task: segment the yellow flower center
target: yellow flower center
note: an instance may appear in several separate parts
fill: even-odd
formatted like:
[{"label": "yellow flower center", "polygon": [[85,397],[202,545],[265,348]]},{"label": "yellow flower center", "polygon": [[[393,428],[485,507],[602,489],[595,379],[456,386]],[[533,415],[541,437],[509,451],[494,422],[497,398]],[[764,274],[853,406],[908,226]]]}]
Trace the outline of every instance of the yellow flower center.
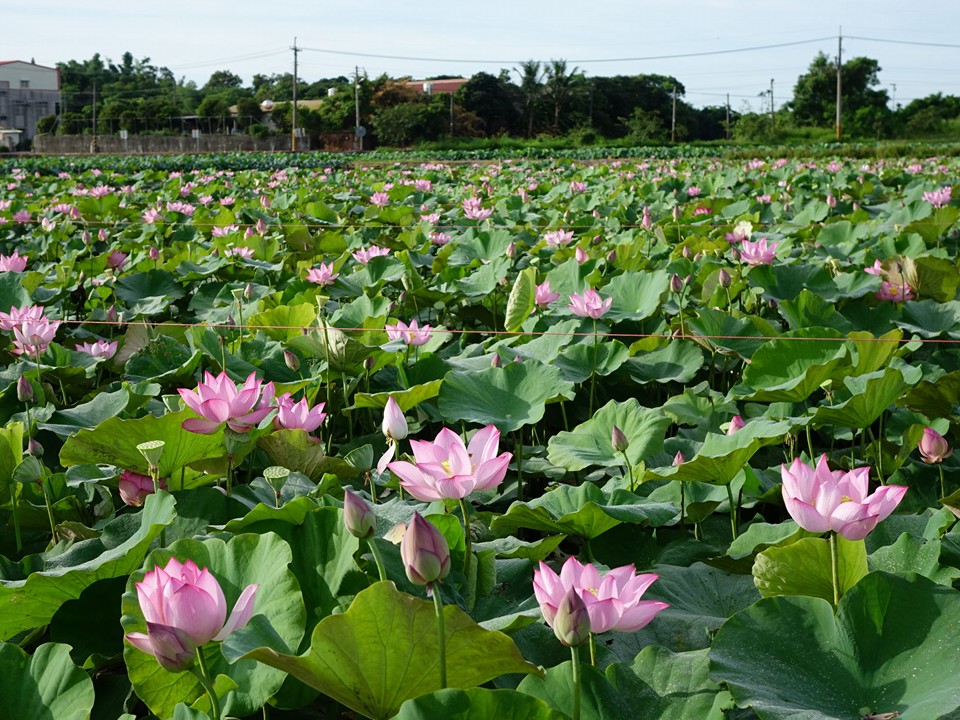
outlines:
[{"label": "yellow flower center", "polygon": [[598,589],[596,588],[584,588],[586,591],[594,595],[594,596],[598,596]]},{"label": "yellow flower center", "polygon": [[449,459],[441,461],[441,465],[448,476],[452,475],[451,467]]},{"label": "yellow flower center", "polygon": [[841,503],[846,502],[852,502],[852,498],[850,496],[844,495],[841,499]]}]

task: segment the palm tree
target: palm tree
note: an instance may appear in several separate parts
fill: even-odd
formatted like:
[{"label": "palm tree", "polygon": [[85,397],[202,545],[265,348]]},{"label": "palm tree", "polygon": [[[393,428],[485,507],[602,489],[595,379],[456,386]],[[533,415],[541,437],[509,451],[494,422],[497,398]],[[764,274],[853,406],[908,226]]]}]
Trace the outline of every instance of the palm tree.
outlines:
[{"label": "palm tree", "polygon": [[525,113],[527,121],[527,138],[532,137],[533,132],[535,108],[536,102],[543,89],[541,83],[542,75],[540,61],[528,60],[521,63],[517,71],[520,75],[520,89],[524,96],[525,108]]},{"label": "palm tree", "polygon": [[549,65],[545,69],[546,82],[545,86],[547,94],[552,100],[554,107],[554,129],[558,131],[560,127],[560,119],[561,109],[576,92],[581,77],[578,73],[579,68],[575,67],[567,73],[567,61],[562,60],[551,60]]}]

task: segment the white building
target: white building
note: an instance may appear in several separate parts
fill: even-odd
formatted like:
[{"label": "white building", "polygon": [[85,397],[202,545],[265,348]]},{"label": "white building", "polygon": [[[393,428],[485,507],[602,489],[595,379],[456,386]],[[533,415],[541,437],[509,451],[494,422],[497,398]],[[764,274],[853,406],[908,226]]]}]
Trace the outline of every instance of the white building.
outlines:
[{"label": "white building", "polygon": [[59,105],[61,101],[60,86],[60,74],[58,69],[39,65],[34,62],[15,61],[0,61],[0,126],[5,126],[21,132],[21,140],[30,141],[36,133],[36,123],[42,117],[58,113]]}]

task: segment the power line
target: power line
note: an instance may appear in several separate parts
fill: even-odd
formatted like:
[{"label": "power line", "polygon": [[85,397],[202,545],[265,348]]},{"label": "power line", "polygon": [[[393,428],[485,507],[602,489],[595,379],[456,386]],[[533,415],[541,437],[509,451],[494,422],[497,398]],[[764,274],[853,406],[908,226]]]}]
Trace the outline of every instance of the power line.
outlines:
[{"label": "power line", "polygon": [[939,43],[915,41],[875,38],[847,35],[846,38],[856,40],[872,42],[931,47],[954,48],[960,48],[960,44]]},{"label": "power line", "polygon": [[237,62],[256,59],[282,54],[287,52],[287,48],[280,49],[259,51],[260,52],[206,61],[199,61],[170,67],[166,69],[174,70],[193,69],[197,68],[217,65],[230,62]]},{"label": "power line", "polygon": [[[835,37],[822,37],[805,40],[790,42],[721,50],[639,57],[606,58],[594,59],[569,59],[568,62],[581,64],[592,63],[631,62],[701,57],[781,48],[830,41]],[[514,64],[524,61],[519,59],[499,60],[436,58],[412,56],[404,56],[357,52],[305,47],[301,50],[338,55],[382,59],[427,62],[488,64]]]}]

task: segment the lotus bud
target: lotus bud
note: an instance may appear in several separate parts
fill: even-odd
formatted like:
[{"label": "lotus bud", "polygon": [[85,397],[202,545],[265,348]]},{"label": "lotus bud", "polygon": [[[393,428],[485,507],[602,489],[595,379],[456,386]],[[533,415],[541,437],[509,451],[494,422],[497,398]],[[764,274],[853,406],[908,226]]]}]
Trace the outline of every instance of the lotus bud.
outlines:
[{"label": "lotus bud", "polygon": [[[364,370],[369,373],[374,368],[376,363],[374,357],[368,357],[364,359],[363,364]],[[298,363],[299,366],[299,360]]]},{"label": "lotus bud", "polygon": [[300,359],[295,353],[286,348],[283,352],[284,362],[287,368],[294,372],[298,372],[300,368]]},{"label": "lotus bud", "polygon": [[412,519],[405,532],[401,544],[401,556],[408,579],[414,584],[425,585],[441,580],[448,574],[451,562],[448,543],[438,529],[419,514],[415,512]]},{"label": "lotus bud", "polygon": [[673,462],[673,466],[679,466],[687,461],[682,452],[678,451],[675,456]]},{"label": "lotus bud", "polygon": [[629,446],[629,440],[621,429],[617,426],[613,424],[611,432],[611,444],[615,452],[625,453]]},{"label": "lotus bud", "polygon": [[[154,483],[150,477],[124,469],[118,480],[118,488],[121,500],[128,506],[137,507],[142,506],[147,496],[154,493]],[[165,488],[165,482],[160,480],[160,487]]]},{"label": "lotus bud", "polygon": [[27,454],[38,458],[43,456],[44,452],[43,446],[34,438],[31,438],[28,443],[27,450]]},{"label": "lotus bud", "polygon": [[590,633],[590,618],[585,604],[577,589],[572,586],[559,602],[553,621],[553,628],[556,636],[561,643],[568,647],[577,646],[589,639]]},{"label": "lotus bud", "polygon": [[502,367],[502,360],[499,354],[494,354],[491,360],[491,366],[497,368]]},{"label": "lotus bud", "polygon": [[575,251],[575,258],[578,264],[583,264],[590,258],[586,252],[583,248],[578,246]]},{"label": "lotus bud", "polygon": [[704,257],[704,255],[702,252],[698,252],[694,255],[693,260],[694,264]]},{"label": "lotus bud", "polygon": [[407,291],[402,291],[399,295],[397,301],[401,305],[405,303],[407,297],[406,292]]},{"label": "lotus bud", "polygon": [[516,247],[515,242],[511,241],[507,247],[505,253],[506,257],[513,259],[516,257]]},{"label": "lotus bud", "polygon": [[721,287],[725,288],[729,288],[732,283],[732,279],[730,274],[725,268],[721,268],[718,274],[718,282]]},{"label": "lotus bud", "polygon": [[642,213],[641,227],[646,230],[649,230],[652,226],[652,221],[650,209],[648,206],[644,206]]},{"label": "lotus bud", "polygon": [[148,256],[150,260],[157,260],[159,257],[159,249],[155,246],[151,246],[148,251]]},{"label": "lotus bud", "polygon": [[382,424],[382,432],[388,438],[395,440],[401,440],[406,438],[408,433],[408,426],[404,415],[399,405],[392,396],[389,396],[384,410],[384,414]]},{"label": "lotus bud", "polygon": [[89,232],[85,230],[82,233],[82,240],[85,245],[89,245],[91,241],[91,236]]},{"label": "lotus bud", "polygon": [[376,517],[371,508],[364,499],[349,489],[344,490],[344,523],[348,532],[359,539],[366,539],[373,536],[376,528]]},{"label": "lotus bud", "polygon": [[118,312],[115,305],[111,305],[106,311],[105,316],[107,321],[113,323],[118,322],[119,318]]},{"label": "lotus bud", "polygon": [[685,259],[690,259],[692,256],[692,252],[688,246],[684,246],[682,249],[681,254]]},{"label": "lotus bud", "polygon": [[741,429],[746,425],[740,415],[737,415],[732,418],[730,422],[726,433],[728,436],[732,435]]},{"label": "lotus bud", "polygon": [[670,287],[671,291],[678,294],[682,291],[684,287],[684,283],[678,274],[674,273],[671,278],[670,283]]},{"label": "lotus bud", "polygon": [[681,210],[679,204],[672,209],[672,217],[675,222],[679,222],[681,215]]},{"label": "lotus bud", "polygon": [[834,195],[831,193],[826,196],[826,204],[831,208],[835,208],[837,204],[837,201]]},{"label": "lotus bud", "polygon": [[254,288],[252,283],[248,282],[245,287],[243,291],[243,297],[248,301],[253,299],[254,295]]},{"label": "lotus bud", "polygon": [[32,386],[25,376],[21,376],[18,380],[16,388],[17,397],[20,402],[27,403],[31,402],[34,398],[34,394]]},{"label": "lotus bud", "polygon": [[[257,234],[262,236],[266,233],[267,227],[265,223],[261,217],[257,222],[255,226]],[[261,198],[262,201],[265,198]]]},{"label": "lotus bud", "polygon": [[606,255],[606,260],[608,264],[615,264],[617,257],[616,250],[612,250]]},{"label": "lotus bud", "polygon": [[930,427],[926,427],[920,440],[918,446],[921,456],[924,462],[930,464],[940,463],[945,459],[952,455],[952,449],[944,437]]}]

